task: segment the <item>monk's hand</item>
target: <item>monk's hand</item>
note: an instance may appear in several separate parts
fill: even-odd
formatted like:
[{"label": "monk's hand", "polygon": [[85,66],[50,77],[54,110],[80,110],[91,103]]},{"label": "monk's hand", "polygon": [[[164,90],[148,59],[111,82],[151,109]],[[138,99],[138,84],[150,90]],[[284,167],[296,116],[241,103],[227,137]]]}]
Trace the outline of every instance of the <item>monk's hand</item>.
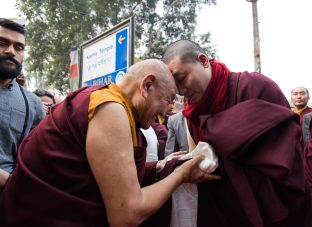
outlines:
[{"label": "monk's hand", "polygon": [[204,171],[199,168],[199,164],[205,157],[202,155],[201,155],[187,161],[180,166],[174,171],[181,171],[181,173],[183,176],[183,182],[186,183],[198,183],[211,180],[220,180],[221,178],[220,176],[214,175],[210,173],[208,173]]},{"label": "monk's hand", "polygon": [[179,159],[185,155],[185,154],[189,152],[186,151],[180,151],[172,153],[165,158],[166,161],[169,161],[175,159]]},{"label": "monk's hand", "polygon": [[179,159],[187,153],[187,151],[180,151],[172,153],[166,157],[164,158],[166,159],[160,160],[158,161],[156,165],[156,174],[158,175],[163,169],[166,164],[166,162],[174,159]]}]

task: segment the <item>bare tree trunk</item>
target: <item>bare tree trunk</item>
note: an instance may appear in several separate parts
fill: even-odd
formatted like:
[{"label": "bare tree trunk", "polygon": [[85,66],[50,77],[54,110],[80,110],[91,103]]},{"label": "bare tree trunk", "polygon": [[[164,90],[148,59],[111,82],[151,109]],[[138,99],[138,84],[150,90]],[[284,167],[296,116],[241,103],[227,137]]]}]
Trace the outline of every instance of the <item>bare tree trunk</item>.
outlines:
[{"label": "bare tree trunk", "polygon": [[253,22],[253,27],[254,45],[254,57],[255,71],[260,73],[261,72],[261,68],[260,51],[260,44],[259,31],[259,27],[257,5],[257,1],[259,0],[247,0],[248,2],[252,2],[252,6]]}]

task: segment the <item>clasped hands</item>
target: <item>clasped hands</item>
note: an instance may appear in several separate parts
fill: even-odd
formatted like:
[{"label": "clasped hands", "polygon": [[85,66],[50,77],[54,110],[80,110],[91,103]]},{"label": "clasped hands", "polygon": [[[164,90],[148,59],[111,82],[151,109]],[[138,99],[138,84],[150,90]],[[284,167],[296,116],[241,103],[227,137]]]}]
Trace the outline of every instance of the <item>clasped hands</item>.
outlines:
[{"label": "clasped hands", "polygon": [[218,166],[218,158],[213,149],[208,143],[204,142],[199,142],[193,151],[189,152],[185,151],[181,151],[173,153],[168,156],[164,159],[159,161],[156,166],[156,173],[161,172],[165,165],[167,161],[175,159],[184,160],[188,160],[176,169],[180,170],[178,171],[183,171],[184,177],[184,181],[190,183],[198,183],[203,181],[212,180],[218,180],[222,177],[211,174]]}]

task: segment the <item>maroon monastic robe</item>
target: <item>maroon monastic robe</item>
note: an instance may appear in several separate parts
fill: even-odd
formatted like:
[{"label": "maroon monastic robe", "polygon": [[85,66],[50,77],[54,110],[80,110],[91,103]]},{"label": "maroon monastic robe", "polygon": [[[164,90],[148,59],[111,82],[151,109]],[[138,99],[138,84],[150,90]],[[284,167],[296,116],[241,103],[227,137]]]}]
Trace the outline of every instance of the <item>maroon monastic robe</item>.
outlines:
[{"label": "maroon monastic robe", "polygon": [[289,108],[288,102],[276,84],[269,79],[259,74],[243,73],[231,73],[228,78],[227,101],[227,106],[225,110],[214,115],[203,113],[200,119],[200,135],[193,135],[196,142],[199,138],[213,146],[219,158],[220,167],[214,172],[224,178],[219,181],[213,181],[202,183],[198,185],[199,196],[198,201],[198,226],[229,227],[238,226],[242,227],[273,226],[289,227],[312,226],[311,215],[311,200],[303,172],[303,152],[301,142],[301,130],[296,116]]},{"label": "maroon monastic robe", "polygon": [[[0,226],[13,227],[21,226],[64,227],[108,226],[104,205],[101,194],[91,171],[86,156],[85,145],[88,122],[88,108],[91,92],[101,88],[98,86],[83,88],[70,94],[63,102],[52,108],[51,112],[40,123],[23,142],[19,150],[18,163],[12,175],[0,196]],[[145,186],[156,181],[155,163],[145,164],[146,156],[146,142],[143,138],[141,132],[137,129],[139,146],[134,148],[134,155],[140,183]]]},{"label": "maroon monastic robe", "polygon": [[162,124],[156,123],[158,122],[153,122],[151,125],[151,126],[154,130],[157,137],[158,143],[158,160],[160,160],[164,159],[165,149],[167,139],[168,135],[168,130],[166,126]]},{"label": "maroon monastic robe", "polygon": [[[200,134],[192,133],[194,141],[198,142],[200,138],[213,146],[219,158],[219,168],[213,173],[222,176],[222,180],[205,182],[198,185],[198,227],[256,227],[260,226],[273,227],[307,227],[312,226],[311,196],[303,172],[303,152],[301,142],[301,131],[299,123],[299,117],[292,112],[286,99],[277,85],[269,79],[259,74],[243,72],[245,73],[231,73],[228,78],[227,99],[226,109],[216,114],[201,113],[200,122]],[[170,226],[169,222],[164,220],[168,217],[168,206],[165,206],[153,216],[153,220],[162,220],[162,225],[156,222],[147,222],[149,227],[155,226]],[[160,177],[166,177],[179,163],[170,163]]]}]

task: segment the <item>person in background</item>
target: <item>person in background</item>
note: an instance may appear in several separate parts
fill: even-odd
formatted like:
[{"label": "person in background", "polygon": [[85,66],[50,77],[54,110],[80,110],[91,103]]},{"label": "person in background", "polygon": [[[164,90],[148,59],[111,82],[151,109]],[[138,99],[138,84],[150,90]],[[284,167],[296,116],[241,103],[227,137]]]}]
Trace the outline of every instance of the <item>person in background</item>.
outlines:
[{"label": "person in background", "polygon": [[171,115],[168,119],[167,128],[168,126],[168,134],[165,149],[165,157],[175,152],[182,151],[189,151],[189,148],[187,139],[187,135],[185,127],[185,122],[184,117],[181,110],[175,114]]},{"label": "person in background", "polygon": [[166,165],[178,160],[172,160],[160,167],[157,162],[151,163],[147,168],[145,148],[146,143],[139,128],[148,129],[154,120],[155,115],[165,113],[176,92],[174,81],[166,65],[159,60],[149,59],[135,64],[129,68],[126,76],[119,86],[112,84],[104,86],[96,86],[84,87],[69,94],[65,100],[52,108],[50,112],[22,143],[16,168],[0,196],[0,215],[1,225],[8,227],[13,226],[64,226],[68,227],[75,226],[137,226],[154,213],[167,201],[173,191],[184,182],[195,183],[210,180],[216,180],[221,178],[204,172],[199,169],[198,164],[204,158],[201,156],[184,162],[180,167],[163,179],[156,182],[157,174],[166,171]]},{"label": "person in background", "polygon": [[55,94],[54,96],[55,102],[56,104],[62,102],[62,97],[59,95]]},{"label": "person in background", "polygon": [[175,80],[179,93],[187,98],[187,103],[182,113],[187,119],[187,127],[196,146],[200,142],[205,142],[211,145],[219,159],[219,167],[212,173],[223,178],[219,181],[204,182],[198,185],[198,205],[197,226],[215,226],[219,227],[236,226],[253,227],[268,226],[272,227],[283,226],[312,226],[311,194],[304,176],[303,157],[303,147],[301,143],[301,128],[295,118],[295,114],[291,111],[287,100],[278,86],[270,79],[259,73],[232,72],[222,63],[208,57],[204,50],[196,43],[189,40],[180,40],[169,45],[164,54],[162,59],[169,68]]},{"label": "person in background", "polygon": [[43,89],[38,89],[33,92],[33,93],[39,97],[43,105],[44,109],[46,113],[46,115],[55,103],[56,105],[54,94],[51,92],[47,90]]},{"label": "person in background", "polygon": [[309,185],[311,194],[312,194],[312,123],[311,116],[312,118],[312,113],[309,113],[304,116],[304,120],[305,120],[309,117],[310,118],[309,121],[303,122],[309,125],[304,125],[306,126],[308,131],[305,136],[307,137],[306,139],[304,157],[305,157],[305,161],[304,165],[305,169],[305,175]]},{"label": "person in background", "polygon": [[309,128],[312,116],[312,112],[310,113],[308,113],[303,116],[302,126],[302,130],[303,140],[304,147],[306,147],[309,141],[308,141],[310,137],[310,128]]},{"label": "person in background", "polygon": [[302,124],[303,116],[308,113],[312,112],[312,108],[307,105],[309,100],[310,99],[308,90],[306,88],[299,86],[298,86],[291,91],[291,100],[294,106],[293,111],[300,116],[300,124]]},{"label": "person in background", "polygon": [[157,123],[161,125],[164,125],[167,129],[168,131],[167,124],[169,116],[170,116],[174,114],[173,111],[173,104],[171,104],[168,110],[165,114],[161,114],[157,115],[155,119],[155,123]]},{"label": "person in background", "polygon": [[158,143],[157,136],[154,129],[151,126],[147,129],[142,129],[141,127],[141,130],[147,142],[146,153],[146,162],[150,162],[157,161],[159,160],[158,155]]},{"label": "person in background", "polygon": [[167,124],[168,132],[168,137],[166,142],[165,153],[165,157],[171,154],[172,153],[179,151],[189,151],[189,148],[187,139],[187,135],[185,125],[185,119],[182,113],[182,111],[184,107],[185,102],[185,98],[184,97],[177,94],[174,103],[173,115],[169,116]]},{"label": "person in background", "polygon": [[31,129],[35,127],[45,115],[42,105],[38,97],[18,84],[16,79],[21,73],[25,49],[25,28],[22,26],[8,19],[0,18],[0,189],[3,187],[14,168],[16,163],[18,149],[21,142]]},{"label": "person in background", "polygon": [[147,161],[152,160],[163,160],[165,157],[165,149],[168,133],[167,121],[169,116],[173,114],[172,109],[173,111],[173,106],[174,105],[170,104],[168,109],[165,114],[158,114],[148,130],[142,130],[142,131],[146,138],[148,143],[147,152]]},{"label": "person in background", "polygon": [[[196,219],[197,221],[198,194],[196,185],[190,184],[183,184],[175,190],[172,195],[171,206],[171,227],[184,227],[197,226]],[[165,152],[165,157],[169,157],[171,155],[181,151],[191,152],[190,147],[188,141],[185,119],[181,110],[180,111],[170,116],[168,119],[167,128],[168,126],[168,138],[166,143]]]},{"label": "person in background", "polygon": [[168,131],[165,125],[160,124],[154,121],[148,129],[141,129],[141,130],[145,137],[147,141],[147,155],[146,160],[147,162],[154,161],[158,161],[164,159],[165,147],[166,144]]}]

